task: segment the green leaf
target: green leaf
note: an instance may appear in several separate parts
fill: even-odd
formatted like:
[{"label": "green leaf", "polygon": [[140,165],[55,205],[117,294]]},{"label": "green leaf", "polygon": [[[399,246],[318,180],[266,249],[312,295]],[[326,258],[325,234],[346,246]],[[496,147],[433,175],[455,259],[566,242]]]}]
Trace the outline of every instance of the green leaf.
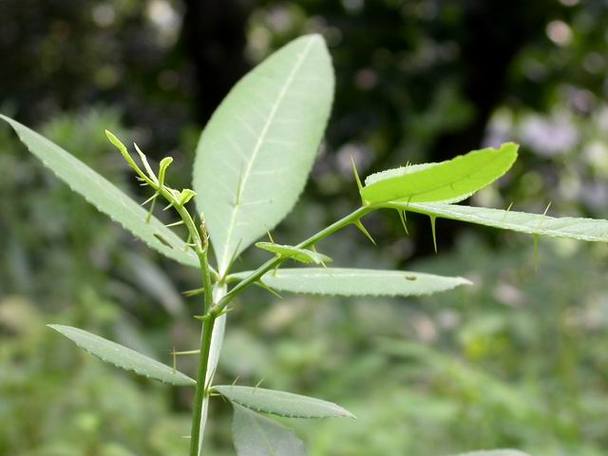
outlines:
[{"label": "green leaf", "polygon": [[471,152],[447,161],[407,166],[388,170],[368,176],[365,181],[365,185],[360,193],[364,202],[368,204],[376,204],[390,201],[421,202],[455,202],[465,199],[477,191],[490,184],[507,172],[516,160],[518,145],[511,143],[505,143],[499,149],[487,148]]},{"label": "green leaf", "polygon": [[300,248],[294,246],[284,245],[268,242],[258,242],[254,245],[259,248],[268,251],[286,259],[291,259],[298,262],[306,264],[315,264],[319,265],[333,261],[330,257],[308,249]]},{"label": "green leaf", "polygon": [[457,454],[452,456],[529,456],[528,454],[518,450],[510,449],[498,449],[494,450],[482,450]]},{"label": "green leaf", "polygon": [[[537,214],[461,205],[441,204],[402,204],[400,208],[432,216],[482,225],[536,235],[567,238],[586,241],[608,242],[608,220],[602,220],[586,218],[563,217],[558,218]],[[397,207],[391,203],[390,207]]]},{"label": "green leaf", "polygon": [[196,385],[195,380],[155,360],[126,347],[78,328],[61,325],[52,324],[48,326],[72,341],[79,347],[100,359],[128,371],[132,371],[140,375],[174,385]]},{"label": "green leaf", "polygon": [[187,265],[198,267],[198,261],[196,257],[179,237],[157,219],[153,217],[146,223],[147,212],[113,184],[57,145],[27,127],[12,119],[0,114],[0,118],[6,121],[15,131],[21,140],[34,155],[38,158],[74,191],[80,194],[91,204],[117,222],[134,235],[142,240],[149,246],[168,257]]},{"label": "green leaf", "polygon": [[333,403],[310,397],[279,391],[265,389],[261,388],[232,385],[221,385],[212,387],[214,390],[234,403],[258,412],[272,414],[285,417],[294,418],[311,418],[344,417],[355,418],[352,414],[343,408]]},{"label": "green leaf", "polygon": [[[461,285],[471,285],[469,280],[459,277],[448,277],[416,272],[402,271],[343,268],[286,268],[267,273],[261,278],[264,284],[276,290],[312,294],[352,296],[409,296],[422,295],[449,290]],[[242,279],[249,275],[249,271],[230,275],[231,279]]]},{"label": "green leaf", "polygon": [[298,438],[292,430],[286,428],[270,419],[240,405],[233,403],[234,410],[233,423],[232,427],[235,447],[238,456],[281,456],[285,455],[294,456],[305,456],[306,453],[303,442]]},{"label": "green leaf", "polygon": [[257,239],[270,230],[286,216],[297,200],[304,186],[318,149],[330,111],[333,96],[334,80],[332,64],[323,39],[317,35],[308,35],[295,40],[273,54],[238,82],[215,112],[203,132],[198,145],[195,163],[193,184],[198,208],[204,213],[221,274],[225,273],[234,258]]}]

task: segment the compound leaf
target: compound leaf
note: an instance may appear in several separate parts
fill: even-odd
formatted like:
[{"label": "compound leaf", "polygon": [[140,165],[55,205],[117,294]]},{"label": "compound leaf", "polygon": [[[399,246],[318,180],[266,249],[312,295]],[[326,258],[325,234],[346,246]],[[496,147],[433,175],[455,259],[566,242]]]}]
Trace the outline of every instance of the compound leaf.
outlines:
[{"label": "compound leaf", "polygon": [[228,269],[233,258],[282,220],[297,201],[310,171],[324,131],[333,99],[334,77],[330,58],[323,40],[319,35],[308,35],[295,40],[274,53],[237,83],[215,112],[201,135],[195,160],[193,185],[198,208],[204,213],[221,275]]},{"label": "compound leaf", "polygon": [[568,217],[557,218],[544,215],[497,209],[447,204],[404,204],[401,208],[432,216],[477,224],[535,235],[566,238],[587,241],[608,242],[608,220]]},{"label": "compound leaf", "polygon": [[365,181],[365,185],[360,191],[363,201],[368,204],[374,204],[392,201],[403,201],[412,203],[421,202],[456,202],[465,199],[477,191],[490,184],[507,172],[516,160],[518,145],[511,143],[505,143],[499,148],[487,148],[471,152],[443,162],[412,165],[380,172],[368,176]]},{"label": "compound leaf", "polygon": [[86,331],[73,327],[53,324],[48,326],[74,342],[79,347],[105,362],[107,362],[125,370],[134,372],[140,375],[174,385],[195,385],[196,381],[182,373],[153,359],[126,347]]},{"label": "compound leaf", "polygon": [[354,417],[351,413],[336,404],[319,399],[286,392],[253,387],[233,385],[221,385],[212,387],[214,390],[234,403],[257,412],[272,414],[284,417],[299,418]]},{"label": "compound leaf", "polygon": [[[262,278],[263,283],[273,289],[290,292],[326,295],[357,296],[411,296],[424,295],[449,290],[461,285],[471,285],[469,280],[459,277],[448,277],[416,272],[402,271],[343,268],[283,268],[265,274]],[[249,273],[243,272],[230,275],[231,279],[244,279]]]},{"label": "compound leaf", "polygon": [[162,254],[183,264],[198,267],[198,261],[196,257],[179,237],[157,219],[153,217],[146,223],[147,212],[138,204],[113,184],[62,148],[20,123],[8,117],[0,115],[15,131],[26,147],[74,191],[81,195],[98,209],[120,224],[134,235]]},{"label": "compound leaf", "polygon": [[234,412],[232,428],[235,448],[238,456],[266,456],[270,455],[275,456],[287,455],[294,456],[305,456],[306,453],[303,442],[298,438],[292,430],[288,429],[268,418],[240,405],[233,403]]}]

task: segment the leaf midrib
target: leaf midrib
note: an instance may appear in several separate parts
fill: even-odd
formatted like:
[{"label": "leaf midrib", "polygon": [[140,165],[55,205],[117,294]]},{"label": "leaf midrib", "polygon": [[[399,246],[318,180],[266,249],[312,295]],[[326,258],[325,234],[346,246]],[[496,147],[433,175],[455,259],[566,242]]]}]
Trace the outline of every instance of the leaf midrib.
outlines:
[{"label": "leaf midrib", "polygon": [[229,253],[230,243],[233,233],[236,220],[236,215],[239,210],[242,195],[253,165],[261,148],[264,143],[270,127],[276,115],[279,106],[282,102],[286,94],[289,87],[293,82],[296,73],[300,68],[310,49],[315,40],[311,38],[301,53],[281,88],[268,116],[261,133],[254,147],[253,153],[248,161],[244,172],[241,178],[241,184],[237,195],[236,202],[233,207],[228,227],[222,255],[218,265],[221,274],[225,273],[228,266],[228,262],[232,254]]}]

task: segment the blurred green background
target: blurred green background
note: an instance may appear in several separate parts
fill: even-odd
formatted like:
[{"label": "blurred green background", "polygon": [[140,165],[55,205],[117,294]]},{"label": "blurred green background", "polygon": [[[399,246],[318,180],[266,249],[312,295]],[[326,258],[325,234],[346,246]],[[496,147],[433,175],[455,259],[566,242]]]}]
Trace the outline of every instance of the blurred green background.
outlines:
[{"label": "blurred green background", "polygon": [[[483,146],[511,139],[522,144],[520,160],[508,177],[474,197],[472,204],[541,212],[552,202],[549,214],[608,218],[608,4],[603,0],[305,0],[301,1],[205,0],[0,0],[0,111],[38,129],[138,198],[145,199],[121,159],[104,139],[104,128],[136,141],[154,160],[173,154],[172,186],[188,185],[195,144],[203,124],[235,81],[274,49],[304,33],[321,32],[329,44],[336,70],[337,91],[327,136],[311,179],[297,208],[275,232],[277,241],[292,244],[355,207],[358,198],[350,171],[351,154],[364,174],[410,161],[440,160]],[[438,221],[439,255],[433,253],[428,221],[413,217],[406,237],[394,213],[370,216],[368,227],[379,243],[374,248],[355,230],[347,230],[321,246],[340,265],[401,268],[469,277],[476,286],[423,299],[330,299],[286,295],[281,301],[259,289],[245,294],[232,314],[217,381],[256,384],[325,398],[343,404],[360,418],[356,421],[290,422],[309,445],[310,455],[437,455],[487,447],[518,447],[535,455],[608,455],[608,247],[555,240],[541,240],[537,257],[530,237]],[[27,153],[6,127],[0,130],[0,455],[53,456],[177,455],[186,453],[192,391],[158,385],[102,364],[43,327],[46,322],[77,325],[171,363],[170,350],[195,348],[199,326],[189,317],[199,310],[196,300],[183,299],[179,291],[198,286],[196,272],[159,258],[71,192]],[[213,403],[208,454],[232,455],[229,406],[219,399]],[[237,268],[247,269],[266,255],[249,251]],[[195,359],[179,359],[180,369],[192,373]]]}]

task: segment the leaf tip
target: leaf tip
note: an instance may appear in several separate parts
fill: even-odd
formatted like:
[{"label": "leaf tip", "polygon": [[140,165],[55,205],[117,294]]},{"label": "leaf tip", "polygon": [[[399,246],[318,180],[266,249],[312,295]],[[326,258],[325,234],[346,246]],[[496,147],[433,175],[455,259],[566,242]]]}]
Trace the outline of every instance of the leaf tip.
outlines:
[{"label": "leaf tip", "polygon": [[462,277],[458,277],[460,283],[459,284],[459,285],[472,286],[474,285],[474,282],[466,278]]}]

